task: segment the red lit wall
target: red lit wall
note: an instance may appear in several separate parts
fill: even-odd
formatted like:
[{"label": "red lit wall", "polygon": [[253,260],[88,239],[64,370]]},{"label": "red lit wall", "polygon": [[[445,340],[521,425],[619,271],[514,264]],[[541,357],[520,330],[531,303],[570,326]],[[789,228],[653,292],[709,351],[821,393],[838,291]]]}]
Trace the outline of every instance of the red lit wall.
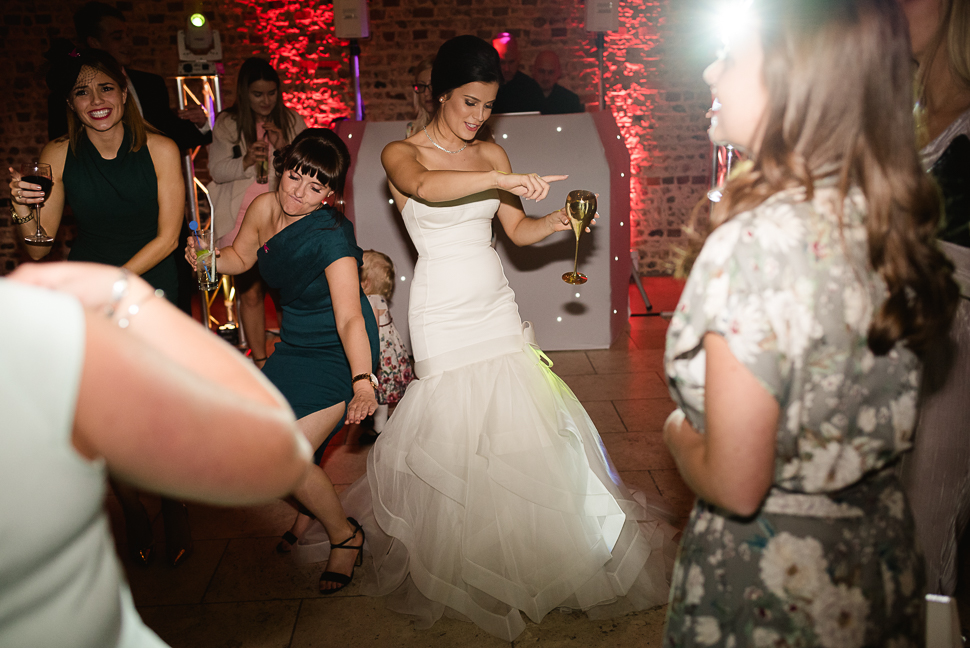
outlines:
[{"label": "red lit wall", "polygon": [[[620,0],[620,31],[606,36],[606,105],[615,114],[631,153],[631,245],[639,251],[642,274],[666,274],[671,247],[680,243],[689,212],[707,187],[710,148],[704,133],[710,97],[700,78],[708,45],[696,35],[704,0]],[[409,119],[412,115],[409,69],[451,36],[470,32],[487,39],[499,31],[511,31],[518,39],[526,73],[537,53],[548,48],[561,56],[564,75],[559,83],[579,93],[588,106],[595,106],[598,75],[593,36],[583,29],[584,3],[576,0],[370,0],[371,38],[361,41],[361,84],[368,120]],[[281,73],[285,100],[312,125],[324,125],[354,112],[347,47],[333,36],[332,4],[313,0],[207,0],[202,7],[224,40],[224,106],[234,102],[236,70],[246,56],[268,57]],[[0,115],[0,159],[9,166],[37,156],[46,140],[46,92],[41,54],[54,36],[73,37],[71,17],[82,0],[40,5],[27,0],[6,0],[0,28],[8,64],[0,67],[0,82],[10,92]],[[175,36],[195,2],[121,1],[114,2],[125,13],[139,51],[133,67],[173,76],[177,62]],[[21,259],[9,220],[9,203],[0,200],[0,274],[9,272]]]}]

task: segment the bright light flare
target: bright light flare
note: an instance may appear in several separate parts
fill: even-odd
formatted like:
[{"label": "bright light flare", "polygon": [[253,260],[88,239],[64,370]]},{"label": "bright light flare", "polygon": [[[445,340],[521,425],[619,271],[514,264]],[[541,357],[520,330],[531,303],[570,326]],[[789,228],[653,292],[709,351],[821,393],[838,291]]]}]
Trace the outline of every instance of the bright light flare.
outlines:
[{"label": "bright light flare", "polygon": [[754,17],[752,9],[752,0],[727,0],[714,17],[715,23],[714,30],[718,35],[722,46],[726,46],[735,39],[749,27]]},{"label": "bright light flare", "polygon": [[206,19],[203,14],[199,13],[195,13],[190,16],[189,21],[194,27],[202,27],[206,24]]}]

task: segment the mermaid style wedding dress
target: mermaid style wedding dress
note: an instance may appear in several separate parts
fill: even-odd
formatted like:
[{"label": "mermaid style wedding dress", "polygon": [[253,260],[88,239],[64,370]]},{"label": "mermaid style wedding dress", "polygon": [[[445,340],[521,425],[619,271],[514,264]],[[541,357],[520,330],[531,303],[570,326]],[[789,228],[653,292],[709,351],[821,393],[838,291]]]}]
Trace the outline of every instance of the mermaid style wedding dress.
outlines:
[{"label": "mermaid style wedding dress", "polygon": [[[415,617],[419,628],[429,627],[444,614],[472,621],[498,638],[513,641],[525,627],[520,611],[536,622],[554,608],[584,609],[595,619],[665,604],[675,549],[674,530],[655,512],[649,515],[644,501],[636,502],[618,476],[589,417],[572,392],[550,369],[551,364],[524,328],[498,255],[490,245],[492,220],[500,203],[495,190],[451,202],[430,204],[410,199],[403,210],[406,227],[419,253],[410,295],[409,324],[418,380],[411,383],[368,457],[367,473],[340,496],[347,514],[361,521],[367,535],[362,592],[387,598],[387,608]],[[297,560],[325,560],[329,549],[319,525],[293,549]]]}]

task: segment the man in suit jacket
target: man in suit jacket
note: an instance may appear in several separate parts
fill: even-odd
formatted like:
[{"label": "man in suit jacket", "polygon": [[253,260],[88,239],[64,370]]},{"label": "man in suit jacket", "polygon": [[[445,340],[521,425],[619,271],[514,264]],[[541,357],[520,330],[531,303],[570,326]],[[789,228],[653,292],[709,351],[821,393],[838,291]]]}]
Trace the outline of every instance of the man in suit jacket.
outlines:
[{"label": "man in suit jacket", "polygon": [[[79,45],[107,51],[121,64],[128,79],[128,90],[133,96],[145,120],[175,142],[183,150],[210,143],[211,135],[204,112],[198,107],[181,111],[178,115],[170,109],[168,89],[163,78],[155,74],[130,69],[133,46],[124,16],[118,9],[101,2],[88,2],[74,16]],[[67,133],[66,113],[62,97],[49,97],[49,137],[53,139]]]},{"label": "man in suit jacket", "polygon": [[585,112],[578,95],[559,85],[558,81],[561,76],[561,69],[559,57],[555,52],[547,50],[539,53],[533,63],[532,74],[543,94],[543,98],[540,109],[542,114],[559,114]]},{"label": "man in suit jacket", "polygon": [[492,110],[492,114],[527,112],[539,112],[542,99],[542,92],[535,80],[519,71],[520,55],[515,38],[507,32],[503,32],[493,37],[492,44],[498,52],[501,60],[501,66],[504,83],[500,87]]}]

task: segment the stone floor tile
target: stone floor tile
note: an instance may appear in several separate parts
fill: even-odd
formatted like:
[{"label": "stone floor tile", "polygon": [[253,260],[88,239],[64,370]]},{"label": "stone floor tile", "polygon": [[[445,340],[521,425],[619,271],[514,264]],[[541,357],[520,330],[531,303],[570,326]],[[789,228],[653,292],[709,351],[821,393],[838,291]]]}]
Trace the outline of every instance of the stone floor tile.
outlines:
[{"label": "stone floor tile", "polygon": [[194,554],[177,568],[173,568],[167,563],[164,542],[156,542],[155,549],[156,555],[153,563],[147,568],[134,564],[126,554],[122,555],[122,563],[125,569],[135,602],[138,606],[165,605],[189,605],[201,603],[210,581],[216,571],[227,545],[227,540],[194,540]]},{"label": "stone floor tile", "polygon": [[652,372],[663,371],[663,349],[646,349],[630,350],[624,349],[622,350],[595,350],[585,352],[597,374]]},{"label": "stone floor tile", "polygon": [[606,434],[622,432],[626,432],[627,430],[611,401],[589,401],[582,404],[593,422],[597,430],[601,435]]},{"label": "stone floor tile", "polygon": [[665,347],[665,339],[661,337],[659,339],[655,332],[651,331],[645,331],[631,330],[630,337],[638,349],[663,350]]},{"label": "stone floor tile", "polygon": [[184,606],[152,606],[139,608],[142,618],[160,637],[174,648],[288,648],[300,606],[300,600],[227,603]]},{"label": "stone floor tile", "polygon": [[689,515],[696,498],[694,494],[682,479],[678,471],[674,469],[651,469],[650,473],[665,500],[669,502],[678,516],[685,518]]},{"label": "stone floor tile", "polygon": [[558,376],[591,374],[596,373],[584,351],[554,351],[547,353],[548,357],[554,362],[553,370]]},{"label": "stone floor tile", "polygon": [[658,503],[664,502],[662,496],[657,486],[654,482],[648,470],[624,470],[619,472],[620,477],[628,488],[632,491],[637,491],[642,492],[649,502]]},{"label": "stone floor tile", "polygon": [[623,374],[568,376],[563,378],[580,401],[615,400],[646,398],[659,398],[666,397],[669,393],[665,384],[656,373],[627,373]]},{"label": "stone floor tile", "polygon": [[627,430],[631,432],[639,432],[662,433],[664,423],[669,414],[677,407],[669,397],[661,398],[640,399],[624,400],[614,400],[613,404]]},{"label": "stone floor tile", "polygon": [[216,507],[193,503],[188,503],[190,528],[194,539],[219,539],[279,536],[291,526],[296,516],[294,508],[280,499],[263,505],[232,508]]},{"label": "stone floor tile", "polygon": [[662,645],[663,626],[666,613],[666,605],[653,609],[610,619],[591,620],[582,612],[563,613],[554,611],[546,615],[540,624],[529,623],[526,628],[513,644],[515,648],[534,646],[544,648],[574,647],[579,648],[637,648],[658,647]]},{"label": "stone floor tile", "polygon": [[648,435],[640,433],[623,433],[606,435],[602,437],[611,458],[618,471],[634,471],[664,469],[675,469],[674,461],[659,435]]},{"label": "stone floor tile", "polygon": [[463,647],[490,648],[509,647],[511,643],[492,637],[472,623],[443,618],[426,630],[417,630],[407,617],[384,609],[383,599],[360,596],[336,598],[323,598],[305,601],[300,611],[290,648],[346,647],[351,648],[458,648]]},{"label": "stone floor tile", "polygon": [[[257,539],[237,539],[230,542],[205,594],[204,603],[312,598],[319,596],[318,580],[326,563],[298,564],[288,555],[279,555],[274,551],[279,538],[273,537]],[[334,597],[353,593],[357,586],[356,582]]]},{"label": "stone floor tile", "polygon": [[629,330],[624,330],[611,344],[608,350],[634,350],[638,348],[636,344],[630,336],[629,334]]}]

